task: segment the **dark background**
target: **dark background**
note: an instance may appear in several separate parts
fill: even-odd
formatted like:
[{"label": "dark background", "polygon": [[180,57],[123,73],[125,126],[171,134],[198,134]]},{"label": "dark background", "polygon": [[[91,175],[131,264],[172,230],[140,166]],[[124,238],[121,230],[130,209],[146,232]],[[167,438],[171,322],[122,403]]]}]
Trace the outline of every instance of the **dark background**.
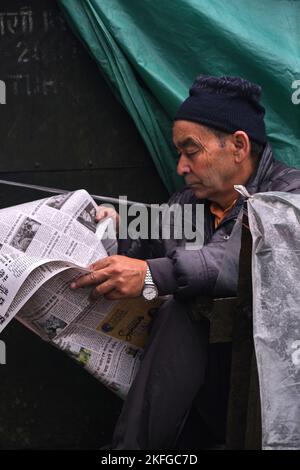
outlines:
[{"label": "dark background", "polygon": [[[93,194],[112,196],[127,195],[129,199],[147,202],[164,202],[167,198],[167,192],[163,186],[147,150],[130,117],[113,95],[96,65],[64,20],[55,0],[0,0],[0,79],[5,81],[7,89],[6,105],[0,106],[0,178],[72,190],[84,188]],[[42,341],[14,319],[1,336],[7,347],[7,364],[0,367],[0,449],[96,449],[110,441],[113,428],[121,407],[121,401],[68,357]],[[25,189],[0,185],[0,208],[48,196],[48,194]]]}]

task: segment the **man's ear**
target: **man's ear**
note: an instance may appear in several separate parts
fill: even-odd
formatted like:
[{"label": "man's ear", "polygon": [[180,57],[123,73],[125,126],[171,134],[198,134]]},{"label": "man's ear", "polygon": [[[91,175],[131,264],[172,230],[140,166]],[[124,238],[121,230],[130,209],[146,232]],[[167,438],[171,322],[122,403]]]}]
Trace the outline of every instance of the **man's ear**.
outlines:
[{"label": "man's ear", "polygon": [[248,135],[244,131],[238,130],[232,135],[233,139],[232,142],[234,146],[234,154],[235,160],[237,163],[241,162],[250,155],[250,149],[251,147]]}]

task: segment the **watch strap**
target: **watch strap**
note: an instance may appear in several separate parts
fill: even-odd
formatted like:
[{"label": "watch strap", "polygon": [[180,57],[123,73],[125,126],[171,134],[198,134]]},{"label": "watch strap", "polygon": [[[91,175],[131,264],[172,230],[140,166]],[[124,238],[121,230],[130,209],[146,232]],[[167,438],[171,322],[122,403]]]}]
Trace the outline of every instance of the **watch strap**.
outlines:
[{"label": "watch strap", "polygon": [[155,285],[154,281],[153,280],[151,272],[149,266],[147,266],[146,277],[145,275],[144,285]]}]

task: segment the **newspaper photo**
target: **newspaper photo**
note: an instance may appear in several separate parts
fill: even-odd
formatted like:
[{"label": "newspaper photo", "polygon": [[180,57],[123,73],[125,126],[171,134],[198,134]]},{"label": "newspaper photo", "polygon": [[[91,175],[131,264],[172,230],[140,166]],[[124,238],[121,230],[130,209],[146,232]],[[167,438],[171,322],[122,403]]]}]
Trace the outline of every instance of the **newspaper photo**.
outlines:
[{"label": "newspaper photo", "polygon": [[101,297],[92,302],[89,295],[91,288],[71,290],[70,283],[89,271],[88,266],[97,260],[117,252],[117,240],[114,232],[112,219],[108,218],[96,224],[95,217],[98,206],[85,190],[76,191],[0,210],[0,333],[15,318],[39,336],[65,352],[105,385],[121,397],[125,398],[138,369],[142,352],[147,340],[148,330],[152,317],[162,300],[147,302],[142,298],[113,301]]}]

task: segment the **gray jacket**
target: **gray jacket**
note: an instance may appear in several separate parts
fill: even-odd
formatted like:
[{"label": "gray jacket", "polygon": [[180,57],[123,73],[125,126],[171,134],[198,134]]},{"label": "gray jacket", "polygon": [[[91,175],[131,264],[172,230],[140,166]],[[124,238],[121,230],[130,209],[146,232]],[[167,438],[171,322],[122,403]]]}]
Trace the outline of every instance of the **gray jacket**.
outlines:
[{"label": "gray jacket", "polygon": [[[226,215],[218,227],[214,229],[214,218],[209,209],[209,201],[197,199],[190,188],[185,187],[170,197],[169,204],[204,204],[204,244],[202,248],[197,250],[187,250],[180,246],[180,242],[173,240],[134,240],[125,253],[120,246],[120,253],[134,258],[147,259],[154,281],[158,288],[160,295],[174,294],[179,298],[190,298],[197,296],[233,295],[236,293],[241,234],[241,219],[244,197],[240,196],[236,204]],[[273,157],[271,148],[268,144],[263,153],[257,170],[250,179],[246,187],[250,195],[258,192],[277,191],[300,193],[300,171],[277,161]]]}]

